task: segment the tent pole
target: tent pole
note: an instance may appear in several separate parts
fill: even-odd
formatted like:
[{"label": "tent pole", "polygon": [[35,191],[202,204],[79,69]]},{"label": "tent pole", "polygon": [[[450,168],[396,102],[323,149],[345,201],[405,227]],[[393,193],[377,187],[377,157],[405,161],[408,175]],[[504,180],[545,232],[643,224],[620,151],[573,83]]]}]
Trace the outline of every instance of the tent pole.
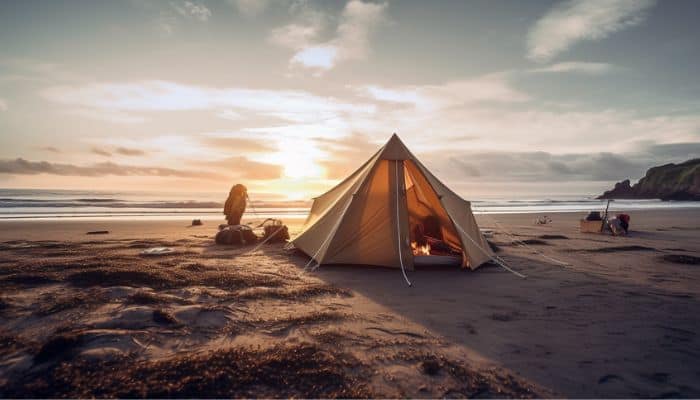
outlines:
[{"label": "tent pole", "polygon": [[402,245],[400,223],[400,217],[399,204],[400,193],[399,172],[398,174],[400,160],[395,160],[395,170],[396,192],[396,202],[397,242],[399,253],[400,263],[403,276],[405,280],[409,287],[413,286],[406,274],[401,250]]}]

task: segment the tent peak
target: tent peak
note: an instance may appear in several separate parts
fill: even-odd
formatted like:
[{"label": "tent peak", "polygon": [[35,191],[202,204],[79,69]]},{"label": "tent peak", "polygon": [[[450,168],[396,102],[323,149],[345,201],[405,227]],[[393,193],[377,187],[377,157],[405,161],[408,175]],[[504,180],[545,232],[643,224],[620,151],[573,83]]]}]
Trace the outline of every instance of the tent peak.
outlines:
[{"label": "tent peak", "polygon": [[382,153],[379,158],[381,159],[394,160],[402,160],[411,159],[412,157],[410,152],[402,141],[396,133],[393,133],[389,140],[387,142],[383,149]]}]

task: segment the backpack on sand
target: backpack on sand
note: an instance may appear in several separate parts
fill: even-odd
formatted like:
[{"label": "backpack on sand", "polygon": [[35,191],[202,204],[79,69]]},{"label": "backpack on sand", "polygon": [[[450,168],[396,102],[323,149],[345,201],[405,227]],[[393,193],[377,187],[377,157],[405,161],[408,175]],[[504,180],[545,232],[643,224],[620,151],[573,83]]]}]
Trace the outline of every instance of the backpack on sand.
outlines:
[{"label": "backpack on sand", "polygon": [[232,225],[222,228],[216,235],[215,240],[217,244],[228,245],[243,245],[257,242],[257,237],[250,227],[246,225]]}]

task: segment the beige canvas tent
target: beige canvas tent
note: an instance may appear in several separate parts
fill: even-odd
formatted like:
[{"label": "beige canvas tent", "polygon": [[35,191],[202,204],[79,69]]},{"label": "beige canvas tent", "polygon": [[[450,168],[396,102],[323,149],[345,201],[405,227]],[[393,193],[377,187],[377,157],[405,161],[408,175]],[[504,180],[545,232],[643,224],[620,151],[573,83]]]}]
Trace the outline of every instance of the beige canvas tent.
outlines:
[{"label": "beige canvas tent", "polygon": [[461,265],[466,268],[475,269],[493,258],[491,250],[479,229],[472,212],[470,202],[466,201],[449,189],[425,168],[407,148],[395,133],[382,148],[356,171],[338,185],[315,199],[302,231],[292,242],[294,246],[307,254],[319,264],[361,264],[400,268],[412,270],[414,266],[413,228],[428,216],[437,222],[442,240],[461,254]]}]

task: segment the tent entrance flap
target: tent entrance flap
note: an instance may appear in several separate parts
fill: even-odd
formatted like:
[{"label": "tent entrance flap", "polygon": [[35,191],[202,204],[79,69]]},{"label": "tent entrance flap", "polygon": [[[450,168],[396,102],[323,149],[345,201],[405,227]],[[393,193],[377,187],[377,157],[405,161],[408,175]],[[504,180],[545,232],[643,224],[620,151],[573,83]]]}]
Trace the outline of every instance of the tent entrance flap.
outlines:
[{"label": "tent entrance flap", "polygon": [[[464,252],[461,245],[460,237],[442,204],[438,195],[418,168],[409,160],[404,160],[404,180],[408,213],[408,223],[410,241],[413,254],[419,257],[427,264],[430,256],[457,258],[461,262]],[[435,258],[436,264],[439,258]]]}]

